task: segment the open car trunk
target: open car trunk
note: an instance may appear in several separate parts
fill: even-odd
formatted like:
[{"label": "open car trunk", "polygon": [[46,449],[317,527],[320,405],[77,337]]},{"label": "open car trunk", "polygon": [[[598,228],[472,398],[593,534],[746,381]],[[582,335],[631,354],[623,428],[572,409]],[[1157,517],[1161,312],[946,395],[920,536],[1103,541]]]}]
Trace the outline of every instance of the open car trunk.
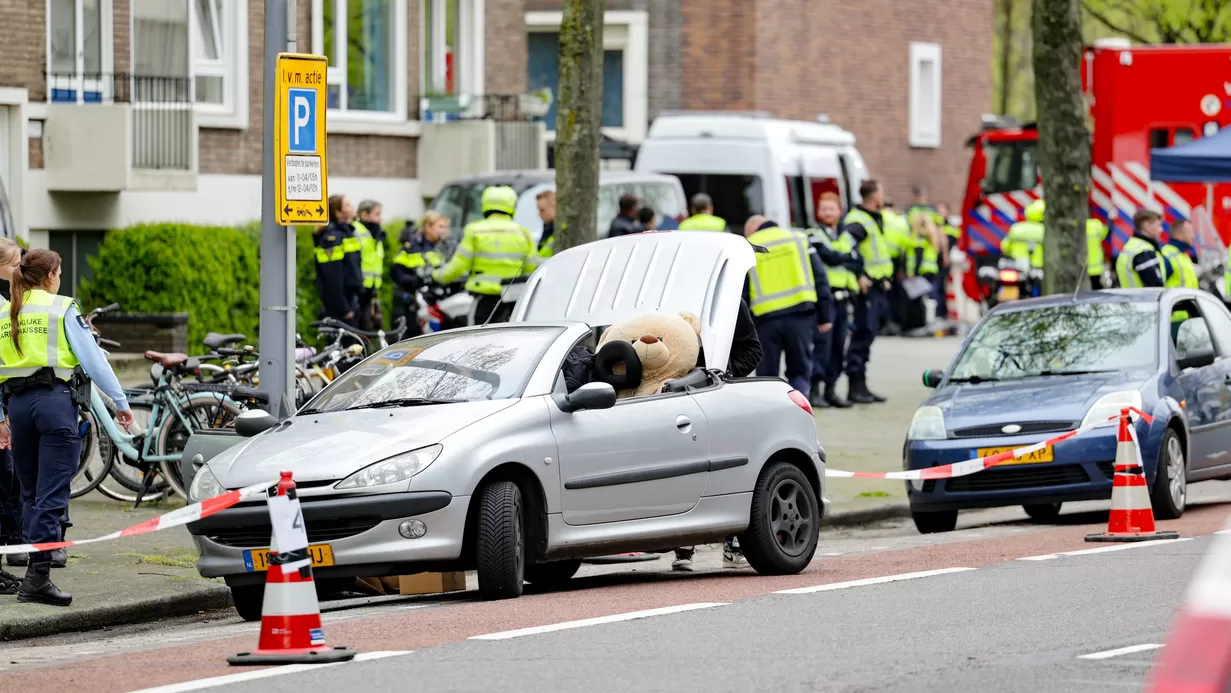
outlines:
[{"label": "open car trunk", "polygon": [[651,311],[690,312],[700,317],[701,339],[707,368],[726,370],[745,279],[755,262],[754,252],[746,239],[729,233],[673,231],[636,234],[584,244],[552,256],[529,279],[512,315],[512,322],[565,320],[583,322],[595,327],[612,325]]}]

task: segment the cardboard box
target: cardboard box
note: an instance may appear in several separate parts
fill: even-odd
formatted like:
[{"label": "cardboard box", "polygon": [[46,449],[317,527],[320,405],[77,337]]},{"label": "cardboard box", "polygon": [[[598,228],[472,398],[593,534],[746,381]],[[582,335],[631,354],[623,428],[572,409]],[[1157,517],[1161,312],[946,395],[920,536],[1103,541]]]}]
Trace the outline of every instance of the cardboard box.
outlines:
[{"label": "cardboard box", "polygon": [[399,582],[399,593],[403,595],[434,594],[464,590],[466,589],[466,572],[449,572],[447,573],[424,573],[396,578]]}]

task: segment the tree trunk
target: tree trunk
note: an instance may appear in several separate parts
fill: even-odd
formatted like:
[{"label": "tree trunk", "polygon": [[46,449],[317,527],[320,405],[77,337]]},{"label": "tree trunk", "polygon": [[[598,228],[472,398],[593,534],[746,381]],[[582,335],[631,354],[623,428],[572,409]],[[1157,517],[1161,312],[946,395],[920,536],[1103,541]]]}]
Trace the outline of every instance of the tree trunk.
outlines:
[{"label": "tree trunk", "polygon": [[1078,0],[1033,0],[1033,56],[1039,139],[1039,159],[1046,203],[1044,251],[1044,294],[1074,292],[1080,283],[1088,287],[1085,222],[1089,214],[1089,197],[1091,154],[1090,135],[1086,127],[1086,111],[1082,94],[1080,73],[1082,61],[1081,7]]},{"label": "tree trunk", "polygon": [[559,94],[557,105],[555,153],[557,196],[556,252],[596,240],[603,81],[603,32],[604,0],[565,0],[559,42],[558,82]]},{"label": "tree trunk", "polygon": [[1015,0],[999,0],[997,11],[999,23],[997,30],[999,53],[997,66],[999,89],[997,112],[1002,115],[1008,114],[1015,74],[1011,69],[1014,46],[1013,16]]}]

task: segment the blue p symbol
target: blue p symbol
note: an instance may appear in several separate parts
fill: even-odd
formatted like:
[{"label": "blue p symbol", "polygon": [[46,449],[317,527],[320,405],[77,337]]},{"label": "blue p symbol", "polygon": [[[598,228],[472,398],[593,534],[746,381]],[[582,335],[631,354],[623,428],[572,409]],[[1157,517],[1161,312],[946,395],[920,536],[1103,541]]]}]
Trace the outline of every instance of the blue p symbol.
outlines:
[{"label": "blue p symbol", "polygon": [[316,153],[316,91],[309,89],[289,89],[288,94],[288,151],[292,153]]}]

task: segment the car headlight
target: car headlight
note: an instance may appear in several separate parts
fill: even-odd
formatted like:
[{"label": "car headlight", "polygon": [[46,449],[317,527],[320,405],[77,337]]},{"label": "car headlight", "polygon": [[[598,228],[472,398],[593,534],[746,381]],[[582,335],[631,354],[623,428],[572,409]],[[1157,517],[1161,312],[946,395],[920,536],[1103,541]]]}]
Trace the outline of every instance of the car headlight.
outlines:
[{"label": "car headlight", "polygon": [[335,489],[356,489],[403,482],[423,471],[438,457],[442,450],[442,446],[438,444],[392,456],[368,466],[354,473],[335,485]]},{"label": "car headlight", "polygon": [[198,502],[221,495],[228,490],[220,483],[215,474],[211,471],[209,466],[203,466],[197,471],[189,488],[189,501]]},{"label": "car headlight", "polygon": [[1098,399],[1091,407],[1081,422],[1081,426],[1096,424],[1100,426],[1107,425],[1114,425],[1117,421],[1109,419],[1118,415],[1125,407],[1141,409],[1143,405],[1141,393],[1136,390],[1126,390],[1109,393]]},{"label": "car headlight", "polygon": [[942,440],[948,438],[942,411],[939,407],[931,406],[923,406],[917,410],[912,420],[907,436],[908,440]]}]

